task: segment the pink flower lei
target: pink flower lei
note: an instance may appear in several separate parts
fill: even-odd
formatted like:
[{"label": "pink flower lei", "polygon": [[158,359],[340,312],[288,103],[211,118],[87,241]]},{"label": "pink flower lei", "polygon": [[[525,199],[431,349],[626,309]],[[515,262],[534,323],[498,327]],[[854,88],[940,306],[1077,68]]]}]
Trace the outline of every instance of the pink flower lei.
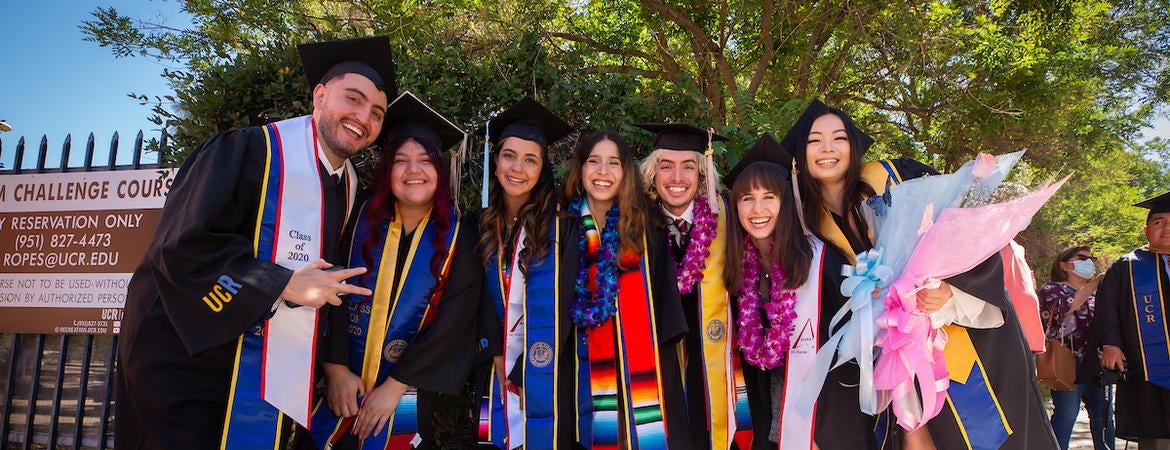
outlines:
[{"label": "pink flower lei", "polygon": [[676,268],[677,282],[680,295],[686,295],[693,291],[695,285],[702,281],[707,259],[710,253],[709,247],[717,231],[717,216],[712,210],[705,196],[700,195],[695,198],[693,212],[694,218],[688,246],[683,257]]},{"label": "pink flower lei", "polygon": [[[761,269],[759,252],[749,236],[745,236],[743,278],[740,290],[738,328],[737,337],[746,361],[754,366],[764,369],[770,369],[782,365],[789,347],[795,316],[795,292],[791,289],[783,289],[785,277],[779,261],[773,262],[771,270],[771,285],[769,291],[769,301],[762,305],[759,293],[759,280]],[[761,308],[766,312],[769,327],[764,328],[759,312]]]}]

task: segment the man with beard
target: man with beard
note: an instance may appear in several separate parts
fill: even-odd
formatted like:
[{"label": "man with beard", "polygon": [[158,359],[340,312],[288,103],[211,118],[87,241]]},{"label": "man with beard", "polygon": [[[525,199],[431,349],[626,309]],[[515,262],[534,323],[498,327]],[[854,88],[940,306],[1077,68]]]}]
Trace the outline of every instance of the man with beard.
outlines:
[{"label": "man with beard", "polygon": [[177,173],[153,239],[128,288],[125,316],[118,350],[116,444],[121,449],[283,448],[300,423],[306,423],[311,395],[317,308],[340,303],[339,294],[371,295],[369,290],[345,284],[344,279],[366,272],[363,267],[329,271],[339,261],[341,232],[353,205],[357,179],[348,158],[375,143],[382,130],[388,99],[397,94],[388,38],[382,37],[306,44],[299,47],[313,102],[313,114],[264,125],[219,133],[194,150]]},{"label": "man with beard", "polygon": [[743,379],[734,360],[728,337],[732,317],[722,276],[726,226],[726,205],[716,188],[719,179],[711,159],[711,141],[726,141],[724,137],[687,124],[644,123],[636,125],[655,133],[651,152],[639,167],[650,197],[658,202],[665,216],[670,248],[689,332],[680,344],[684,363],[683,375],[688,412],[697,448],[728,450],[736,436],[736,431],[749,427],[747,402],[742,389]]}]

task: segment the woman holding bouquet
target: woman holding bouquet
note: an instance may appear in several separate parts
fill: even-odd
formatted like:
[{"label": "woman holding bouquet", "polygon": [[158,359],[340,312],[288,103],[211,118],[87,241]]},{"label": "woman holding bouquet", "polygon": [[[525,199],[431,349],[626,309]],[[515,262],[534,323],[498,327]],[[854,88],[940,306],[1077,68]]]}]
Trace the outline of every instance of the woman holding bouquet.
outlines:
[{"label": "woman holding bouquet", "polygon": [[561,383],[576,383],[577,400],[576,435],[585,448],[687,449],[692,447],[676,343],[687,331],[662,223],[644,192],[630,148],[618,134],[601,130],[583,139],[576,149],[565,185],[569,213],[581,218],[576,243],[580,257],[570,315],[576,328],[576,377],[561,377]]},{"label": "woman holding bouquet", "polygon": [[[1004,288],[1002,264],[997,254],[965,273],[940,281],[938,287],[923,289],[917,293],[917,310],[929,316],[933,327],[945,327],[948,339],[945,351],[950,381],[946,403],[939,414],[924,426],[891,443],[911,448],[957,448],[1054,449],[1056,444],[1034,376],[1034,364],[1020,328],[1019,320]],[[861,213],[863,200],[884,193],[886,186],[937,172],[908,158],[862,164],[860,160],[873,141],[855,126],[848,115],[814,99],[782,142],[794,152],[804,214],[815,234],[851,255],[873,248],[874,237]],[[885,414],[878,419],[892,429],[893,415]]]},{"label": "woman holding bouquet", "polygon": [[838,288],[843,280],[841,269],[846,260],[835,247],[827,246],[816,236],[804,236],[789,178],[791,158],[770,135],[764,135],[742,158],[725,180],[730,186],[731,219],[724,270],[724,279],[732,296],[737,318],[737,345],[740,349],[752,418],[753,449],[797,448],[848,449],[876,448],[873,417],[863,413],[858,404],[858,369],[856,364],[845,364],[830,372],[811,414],[804,414],[795,401],[815,363],[817,350],[829,337],[832,314],[848,302]]}]

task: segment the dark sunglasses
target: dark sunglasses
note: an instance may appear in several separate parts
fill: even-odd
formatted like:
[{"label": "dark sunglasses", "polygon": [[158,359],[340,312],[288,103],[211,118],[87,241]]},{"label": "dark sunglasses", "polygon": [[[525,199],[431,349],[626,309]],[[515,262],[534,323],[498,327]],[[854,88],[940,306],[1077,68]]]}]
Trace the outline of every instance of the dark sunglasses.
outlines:
[{"label": "dark sunglasses", "polygon": [[1097,261],[1097,257],[1093,256],[1089,256],[1081,254],[1077,254],[1072,256],[1065,260],[1066,261],[1076,260],[1079,261],[1088,260],[1093,261]]}]

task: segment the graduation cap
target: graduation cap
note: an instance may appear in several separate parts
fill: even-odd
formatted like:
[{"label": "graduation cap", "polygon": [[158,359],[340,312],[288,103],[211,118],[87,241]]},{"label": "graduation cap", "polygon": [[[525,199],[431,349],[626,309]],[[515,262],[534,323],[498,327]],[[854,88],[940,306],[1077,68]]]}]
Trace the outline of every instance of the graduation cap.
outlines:
[{"label": "graduation cap", "polygon": [[857,152],[859,158],[864,155],[875,141],[855,125],[850,117],[841,110],[829,107],[818,99],[814,99],[800,116],[781,141],[783,147],[790,150],[798,161],[803,161],[806,155],[806,148],[811,127],[814,121],[821,116],[832,113],[840,117],[847,133],[859,148],[851,148],[852,152]]},{"label": "graduation cap", "polygon": [[372,81],[378,89],[386,93],[388,98],[397,95],[395,69],[389,39],[385,36],[309,43],[297,45],[308,86],[311,92],[320,83],[346,73],[356,73],[365,77]]},{"label": "graduation cap", "polygon": [[725,182],[730,188],[743,170],[753,163],[762,161],[775,163],[790,170],[784,172],[787,180],[791,183],[791,187],[795,201],[795,206],[804,235],[808,237],[811,233],[805,223],[801,197],[795,174],[797,170],[790,147],[786,147],[783,143],[778,141],[770,133],[764,133],[757,140],[741,157],[736,166],[731,169],[725,178]]},{"label": "graduation cap", "polygon": [[387,142],[401,137],[405,137],[429,141],[435,144],[442,153],[458,145],[449,157],[450,171],[450,185],[457,214],[459,209],[458,202],[458,192],[461,175],[459,169],[461,167],[460,160],[466,149],[466,133],[461,129],[408,91],[404,91],[388,107],[383,121],[384,135]]},{"label": "graduation cap", "polygon": [[536,143],[545,148],[568,135],[575,129],[539,102],[529,97],[525,97],[504,111],[492,118],[483,126],[476,130],[476,134],[484,137],[483,164],[484,169],[481,191],[481,208],[488,208],[489,167],[490,149],[492,143],[500,142],[509,137],[515,137]]},{"label": "graduation cap", "polygon": [[715,168],[711,143],[717,141],[728,141],[726,137],[716,134],[711,130],[706,130],[684,123],[638,123],[633,125],[656,134],[650,147],[654,150],[661,149],[685,151],[695,151],[705,156],[707,193],[706,197],[713,211],[718,205],[717,187],[719,183],[719,177]]},{"label": "graduation cap", "polygon": [[[737,163],[724,178],[725,185],[731,186],[746,167],[755,162],[763,161],[775,163],[786,169],[791,168],[793,159],[789,151],[769,133],[764,133],[740,158]],[[785,171],[786,178],[791,178],[791,172]]]},{"label": "graduation cap", "polygon": [[1170,191],[1169,191],[1134,204],[1132,206],[1149,209],[1149,215],[1160,213],[1170,212]]}]

